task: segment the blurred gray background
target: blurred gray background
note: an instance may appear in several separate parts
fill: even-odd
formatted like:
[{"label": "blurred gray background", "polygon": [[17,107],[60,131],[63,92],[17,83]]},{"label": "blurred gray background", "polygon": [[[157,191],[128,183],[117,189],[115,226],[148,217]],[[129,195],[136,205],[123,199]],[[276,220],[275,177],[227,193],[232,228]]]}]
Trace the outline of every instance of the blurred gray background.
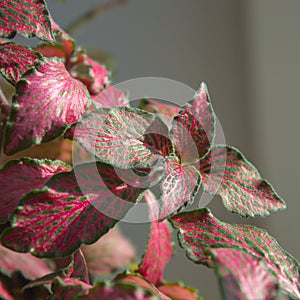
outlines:
[{"label": "blurred gray background", "polygon": [[[203,79],[207,82],[215,111],[222,125],[227,143],[240,149],[251,162],[256,165],[263,176],[272,183],[276,190],[285,200],[288,206],[287,210],[263,219],[245,220],[225,211],[217,197],[209,206],[220,219],[232,222],[251,222],[267,229],[279,242],[282,246],[297,258],[300,259],[299,224],[300,202],[298,198],[298,186],[300,164],[299,151],[299,130],[300,46],[299,32],[300,26],[300,0],[294,0],[205,0],[129,0],[127,4],[118,6],[79,29],[74,36],[83,47],[92,50],[100,49],[110,54],[115,64],[114,83],[138,77],[149,76],[165,77],[182,82],[195,89]],[[200,265],[196,265],[186,259],[183,251],[178,249],[177,254],[167,268],[165,276],[168,281],[181,281],[199,289],[200,295],[207,299],[220,299],[216,280],[213,272]],[[65,27],[83,13],[105,1],[95,0],[70,0],[64,3],[53,0],[48,0],[48,6],[56,21]],[[130,235],[132,241],[137,245],[138,253],[142,254],[147,237],[147,225],[122,224],[123,230]]]}]

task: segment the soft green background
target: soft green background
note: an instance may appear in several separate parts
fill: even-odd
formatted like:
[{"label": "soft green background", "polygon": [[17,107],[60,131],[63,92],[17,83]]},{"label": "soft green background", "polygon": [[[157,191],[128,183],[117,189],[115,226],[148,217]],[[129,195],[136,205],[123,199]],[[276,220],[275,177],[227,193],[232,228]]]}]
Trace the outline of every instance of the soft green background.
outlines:
[{"label": "soft green background", "polygon": [[[186,0],[130,0],[126,5],[117,7],[79,30],[74,37],[86,48],[104,50],[111,54],[116,64],[115,82],[146,76],[164,77],[180,81],[196,89],[201,80],[205,80],[208,84],[215,111],[222,124],[227,142],[239,148],[259,169],[262,175],[272,183],[278,192],[287,201],[288,209],[265,219],[258,219],[256,224],[265,228],[278,239],[281,245],[300,259],[299,228],[299,218],[300,204],[298,193],[300,163],[299,152],[299,135],[300,41],[299,37],[300,21],[300,0]],[[195,265],[186,260],[182,251],[178,250],[177,255],[166,271],[166,279],[173,281],[182,280],[186,283],[198,288],[205,299],[220,299],[216,281],[213,272],[200,265]],[[102,1],[96,0],[70,0],[65,3],[48,0],[50,9],[54,17],[61,25],[66,26],[79,15]],[[137,244],[140,254],[147,237],[147,226],[124,224],[124,230],[131,233],[131,239]],[[215,214],[224,220],[235,222],[245,221],[224,211],[218,198],[209,205]]]}]

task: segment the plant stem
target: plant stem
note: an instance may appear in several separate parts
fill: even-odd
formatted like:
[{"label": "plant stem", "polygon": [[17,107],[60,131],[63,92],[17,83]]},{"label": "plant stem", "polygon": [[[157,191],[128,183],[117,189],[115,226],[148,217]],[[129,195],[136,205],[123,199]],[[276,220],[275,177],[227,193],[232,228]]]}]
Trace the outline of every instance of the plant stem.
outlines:
[{"label": "plant stem", "polygon": [[8,118],[10,114],[11,106],[7,100],[1,88],[0,89],[0,113],[7,117]]},{"label": "plant stem", "polygon": [[75,31],[82,26],[89,22],[96,17],[102,14],[115,6],[119,5],[124,4],[128,1],[126,0],[111,0],[109,1],[94,8],[93,8],[83,15],[69,25],[66,29],[66,30],[69,34],[73,35]]}]

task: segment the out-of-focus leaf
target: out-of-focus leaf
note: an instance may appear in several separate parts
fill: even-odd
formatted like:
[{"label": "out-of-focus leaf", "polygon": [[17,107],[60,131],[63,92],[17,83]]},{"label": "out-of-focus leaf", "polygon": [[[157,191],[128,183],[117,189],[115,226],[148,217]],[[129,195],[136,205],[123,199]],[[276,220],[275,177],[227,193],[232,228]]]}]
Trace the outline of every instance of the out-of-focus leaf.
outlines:
[{"label": "out-of-focus leaf", "polygon": [[181,283],[165,283],[159,286],[158,287],[159,291],[160,291],[164,294],[169,297],[173,300],[185,300],[183,299],[192,300],[202,300],[202,298],[198,296],[198,291],[192,288],[186,286]]},{"label": "out-of-focus leaf", "polygon": [[118,269],[126,267],[130,264],[135,256],[135,251],[132,245],[129,240],[125,238],[117,228],[112,228],[102,237],[95,243],[91,245],[83,245],[81,248],[83,252],[87,262],[89,273],[93,276],[102,276],[109,275]]},{"label": "out-of-focus leaf", "polygon": [[145,194],[145,199],[148,204],[150,212],[151,224],[151,230],[146,251],[140,264],[138,272],[145,278],[151,282],[151,283],[156,286],[163,283],[163,272],[165,267],[171,258],[173,251],[172,239],[169,225],[166,221],[158,222],[159,210],[158,202],[153,193],[148,190]]},{"label": "out-of-focus leaf", "polygon": [[1,188],[0,201],[0,223],[3,223],[7,221],[17,207],[23,195],[34,189],[41,189],[47,181],[53,176],[61,172],[66,172],[71,170],[71,167],[60,161],[41,160],[25,158],[21,159],[8,162],[0,171],[0,184]]}]

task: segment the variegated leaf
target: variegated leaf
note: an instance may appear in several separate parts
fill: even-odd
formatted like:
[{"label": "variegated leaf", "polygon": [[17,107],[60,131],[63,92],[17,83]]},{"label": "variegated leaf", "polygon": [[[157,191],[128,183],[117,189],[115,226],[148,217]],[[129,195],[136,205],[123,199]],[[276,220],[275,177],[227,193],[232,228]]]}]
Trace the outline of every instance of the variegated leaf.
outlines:
[{"label": "variegated leaf", "polygon": [[3,77],[7,80],[12,84],[15,85],[17,81],[19,81],[24,73],[30,68],[34,66],[41,58],[39,54],[28,47],[19,44],[11,43],[0,44],[0,71]]},{"label": "variegated leaf", "polygon": [[71,170],[71,167],[60,161],[41,160],[25,158],[21,159],[8,162],[0,171],[0,184],[1,188],[0,201],[0,223],[5,223],[9,218],[17,207],[23,195],[34,189],[41,189],[47,181],[53,176],[61,172],[66,172]]},{"label": "variegated leaf", "polygon": [[151,230],[146,251],[140,264],[138,272],[145,278],[151,282],[155,286],[159,285],[163,283],[163,272],[167,264],[172,256],[173,250],[172,239],[169,225],[166,220],[158,223],[159,207],[158,203],[153,193],[148,190],[145,194],[145,199],[148,204],[150,212]]},{"label": "variegated leaf", "polygon": [[89,244],[93,243],[103,235],[120,220],[124,217],[130,208],[137,202],[144,189],[134,188],[122,181],[117,175],[118,171],[110,166],[99,162],[79,165],[71,172],[58,174],[49,181],[43,190],[36,190],[26,195],[14,216],[11,228],[5,229],[0,241],[9,248],[22,252],[29,252],[40,257],[60,257],[69,255],[77,249],[82,243]]},{"label": "variegated leaf", "polygon": [[215,126],[215,117],[205,83],[202,83],[193,100],[186,105],[173,120],[171,132],[171,139],[175,146],[177,156],[180,157],[181,161],[185,163],[192,163],[204,157],[211,148],[214,136]]},{"label": "variegated leaf", "polygon": [[107,232],[104,236],[95,243],[91,245],[82,245],[81,249],[83,252],[87,262],[89,272],[93,277],[100,276],[105,276],[109,275],[119,269],[127,267],[133,260],[135,256],[135,251],[133,246],[125,236],[120,232],[118,228],[114,227]]},{"label": "variegated leaf", "polygon": [[20,271],[24,277],[24,278],[29,279],[34,279],[45,275],[51,272],[51,270],[49,266],[46,262],[41,259],[35,257],[28,253],[18,253],[10,250],[0,245],[0,273],[9,277],[12,277],[14,273]]},{"label": "variegated leaf", "polygon": [[160,181],[161,187],[161,204],[160,210],[159,219],[165,218],[179,211],[180,209],[188,204],[192,203],[201,183],[201,178],[199,173],[193,166],[185,165],[181,165],[176,157],[168,156],[165,161],[165,174],[164,178]]},{"label": "variegated leaf", "polygon": [[52,32],[49,16],[48,10],[44,0],[4,0],[0,2],[0,36],[8,38],[13,38],[17,32],[18,33],[26,37],[30,37],[35,36],[45,41],[52,43],[54,42],[54,38]]},{"label": "variegated leaf", "polygon": [[271,275],[276,278],[279,288],[283,290],[296,299],[300,298],[299,272],[300,266],[296,259],[280,247],[276,240],[268,234],[265,230],[249,225],[232,225],[221,221],[214,217],[208,209],[204,209],[188,212],[178,214],[171,219],[172,224],[178,231],[179,240],[181,245],[186,251],[189,258],[197,263],[207,264],[208,260],[204,252],[208,248],[212,249],[217,248],[228,248],[241,250],[259,259],[262,259]]},{"label": "variegated leaf", "polygon": [[268,215],[272,212],[284,209],[286,204],[277,194],[271,185],[267,181],[262,178],[254,166],[246,160],[246,158],[236,149],[232,147],[219,145],[212,148],[211,152],[200,162],[200,171],[202,178],[203,188],[210,193],[220,195],[222,199],[224,206],[231,211],[243,216],[264,216]]},{"label": "variegated leaf", "polygon": [[216,273],[218,277],[222,296],[226,300],[251,300],[256,299],[271,300],[275,295],[275,291],[276,287],[275,280],[268,271],[262,259],[260,259],[252,255],[236,249],[220,248],[210,250],[209,254],[211,255],[214,263]]},{"label": "variegated leaf", "polygon": [[181,300],[185,299],[192,300],[202,300],[202,298],[198,296],[198,291],[192,288],[186,286],[181,283],[175,282],[177,283],[165,283],[159,286],[158,287],[159,291],[163,293],[165,295],[169,297],[173,300]]},{"label": "variegated leaf", "polygon": [[70,72],[74,78],[76,78],[86,85],[91,95],[98,93],[110,83],[110,75],[108,71],[104,66],[90,58],[87,54],[83,53],[80,49],[77,53],[77,59],[73,66],[70,70]]},{"label": "variegated leaf", "polygon": [[124,107],[122,106],[130,107],[129,102],[127,97],[123,91],[114,87],[115,86],[109,86],[106,88],[101,92],[97,94],[91,96],[96,108],[107,107],[107,108],[116,107]]},{"label": "variegated leaf", "polygon": [[89,94],[84,86],[78,81],[70,76],[63,63],[55,59],[45,59],[33,69],[25,74],[16,86],[16,93],[13,98],[13,107],[11,115],[6,127],[6,137],[4,145],[5,153],[10,155],[23,149],[33,145],[52,140],[62,134],[71,125],[79,121],[79,120],[86,110],[90,102]]},{"label": "variegated leaf", "polygon": [[65,137],[74,139],[80,142],[83,147],[102,161],[117,167],[124,168],[133,167],[137,164],[142,165],[150,165],[160,157],[145,145],[144,140],[144,135],[147,129],[154,119],[154,115],[141,110],[125,107],[119,108],[100,108],[84,116],[80,122],[66,133]]}]

